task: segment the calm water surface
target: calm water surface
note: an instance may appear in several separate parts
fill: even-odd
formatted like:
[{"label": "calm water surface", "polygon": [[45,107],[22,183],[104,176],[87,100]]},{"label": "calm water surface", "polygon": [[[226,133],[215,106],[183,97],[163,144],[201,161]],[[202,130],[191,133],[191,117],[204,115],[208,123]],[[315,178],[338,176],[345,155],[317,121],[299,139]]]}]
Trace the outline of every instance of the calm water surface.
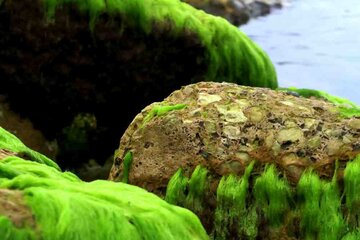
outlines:
[{"label": "calm water surface", "polygon": [[250,21],[247,25],[241,26],[241,30],[256,42],[267,52],[274,63],[277,71],[280,86],[286,87],[291,86],[323,90],[329,93],[349,99],[360,105],[360,0],[292,0],[290,5],[280,10],[276,10],[270,15]]}]

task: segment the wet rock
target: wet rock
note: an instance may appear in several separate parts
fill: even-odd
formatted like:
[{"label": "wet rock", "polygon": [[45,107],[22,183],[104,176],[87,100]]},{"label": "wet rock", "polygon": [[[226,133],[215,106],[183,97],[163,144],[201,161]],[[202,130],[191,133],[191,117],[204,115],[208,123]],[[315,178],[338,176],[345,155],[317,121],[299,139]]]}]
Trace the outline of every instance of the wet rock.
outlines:
[{"label": "wet rock", "polygon": [[272,8],[281,8],[285,2],[284,0],[182,0],[197,8],[205,11],[216,16],[220,16],[226,19],[231,23],[237,26],[247,23],[250,19],[266,15],[270,13]]},{"label": "wet rock", "polygon": [[[357,118],[344,118],[336,105],[322,100],[308,99],[262,88],[253,88],[224,83],[201,83],[186,86],[179,90],[174,92],[162,102],[152,104],[145,108],[133,121],[121,139],[119,150],[110,174],[110,180],[120,180],[124,171],[123,159],[126,153],[130,151],[133,155],[133,161],[129,173],[129,183],[143,187],[153,192],[161,194],[171,177],[179,168],[183,169],[185,174],[191,174],[196,166],[201,165],[207,168],[213,176],[222,176],[230,173],[243,174],[245,168],[251,160],[256,160],[255,171],[259,171],[268,163],[274,163],[279,170],[292,184],[296,184],[305,169],[313,168],[321,177],[329,179],[333,176],[336,160],[346,161],[352,159],[360,152],[357,146],[360,140],[359,133],[357,129]],[[172,106],[178,104],[185,104],[186,108],[170,111],[159,117],[155,117],[143,124],[144,120],[151,110],[157,106]],[[321,108],[323,111],[314,111],[314,108]]]}]

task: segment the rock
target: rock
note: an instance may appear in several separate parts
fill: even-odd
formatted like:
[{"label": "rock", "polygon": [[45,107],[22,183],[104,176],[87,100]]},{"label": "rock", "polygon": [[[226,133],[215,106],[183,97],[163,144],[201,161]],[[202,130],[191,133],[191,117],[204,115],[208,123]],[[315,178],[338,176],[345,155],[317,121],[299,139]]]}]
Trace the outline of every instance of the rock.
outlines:
[{"label": "rock", "polygon": [[[338,189],[337,180],[343,181],[344,170],[350,161],[360,154],[360,132],[355,128],[358,117],[347,117],[341,106],[322,100],[297,97],[290,93],[262,88],[253,88],[227,83],[202,82],[186,86],[174,92],[163,101],[151,104],[137,115],[121,139],[119,150],[110,174],[109,180],[122,181],[139,186],[166,198],[169,202],[186,207],[198,214],[209,233],[222,239],[235,239],[235,236],[242,236],[246,239],[283,239],[304,239],[300,237],[324,231],[320,225],[311,233],[311,224],[304,226],[308,214],[300,198],[309,204],[320,205],[323,186],[333,184],[330,193],[338,203],[333,204],[337,220],[345,221],[339,212],[340,196],[334,189]],[[161,115],[153,114],[153,109],[167,109]],[[310,195],[316,193],[320,191],[319,198],[313,199]],[[321,221],[325,221],[330,216],[320,215]],[[335,236],[346,228],[342,224]],[[298,228],[301,220],[303,228]],[[231,175],[235,179],[227,179]],[[360,158],[355,165],[360,164]]]},{"label": "rock", "polygon": [[17,135],[24,143],[32,149],[41,153],[47,156],[52,159],[55,159],[57,152],[57,147],[56,143],[51,141],[47,140],[41,132],[35,129],[33,125],[29,119],[25,119],[20,116],[16,113],[12,111],[4,96],[0,96],[0,126],[1,126],[12,133]]},{"label": "rock", "polygon": [[199,9],[201,9],[208,13],[225,18],[231,23],[236,26],[239,26],[248,22],[250,18],[254,18],[266,15],[270,13],[272,8],[281,8],[286,1],[280,0],[182,0],[185,2]]},{"label": "rock", "polygon": [[[133,0],[115,1],[97,1],[97,5],[92,5],[93,1],[85,1],[35,0],[3,0],[0,5],[0,76],[2,84],[0,94],[6,95],[13,111],[28,119],[49,139],[57,139],[62,146],[69,135],[67,130],[71,129],[78,115],[89,115],[94,117],[97,123],[88,137],[84,153],[77,156],[60,147],[59,164],[67,168],[77,167],[92,158],[102,164],[105,160],[117,147],[118,139],[131,121],[132,117],[146,105],[161,99],[180,86],[204,80],[237,82],[242,84],[276,88],[277,84],[275,70],[267,55],[246,36],[223,19],[209,15],[179,1],[168,0],[152,1]],[[114,111],[122,112],[115,116]]]},{"label": "rock", "polygon": [[[341,118],[341,113],[337,106],[321,100],[312,100],[262,88],[253,88],[223,83],[202,83],[187,86],[178,91],[174,92],[162,102],[152,104],[144,109],[134,120],[121,139],[118,157],[115,161],[110,177],[114,180],[119,179],[123,170],[122,160],[127,151],[132,151],[134,158],[129,177],[129,182],[155,192],[164,188],[173,174],[181,167],[187,173],[192,173],[197,165],[202,165],[218,175],[226,175],[232,172],[228,167],[221,167],[231,161],[237,161],[242,170],[237,172],[242,172],[252,159],[258,160],[259,167],[267,163],[275,163],[282,173],[293,183],[297,183],[304,169],[312,167],[323,177],[330,179],[334,172],[334,165],[336,160],[346,161],[352,159],[360,152],[356,147],[360,142],[356,118]],[[155,116],[144,124],[142,123],[149,112],[157,106],[172,106],[178,104],[186,104],[185,108],[171,111],[159,117]]]},{"label": "rock", "polygon": [[[194,214],[187,210],[169,204],[158,197],[137,187],[121,183],[115,183],[101,180],[88,183],[83,182],[71,172],[62,172],[57,169],[55,163],[35,151],[31,159],[25,160],[17,155],[23,150],[32,151],[28,149],[14,136],[0,128],[0,227],[1,239],[6,240],[15,239],[19,240],[38,239],[48,240],[65,239],[92,239],[96,240],[113,239],[209,239],[199,220]],[[4,157],[3,152],[11,153]]]}]

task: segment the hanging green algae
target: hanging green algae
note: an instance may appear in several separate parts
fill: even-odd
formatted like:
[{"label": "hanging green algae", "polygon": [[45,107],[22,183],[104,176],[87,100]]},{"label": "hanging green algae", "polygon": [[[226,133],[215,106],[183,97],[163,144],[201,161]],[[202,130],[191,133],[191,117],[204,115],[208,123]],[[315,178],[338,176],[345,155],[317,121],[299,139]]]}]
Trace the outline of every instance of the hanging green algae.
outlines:
[{"label": "hanging green algae", "polygon": [[178,110],[180,110],[186,107],[186,104],[178,104],[174,105],[155,105],[150,111],[144,118],[142,125],[142,127],[143,127],[154,118],[157,117],[162,116],[166,114],[171,111]]},{"label": "hanging green algae", "polygon": [[[68,174],[60,172],[53,168],[46,165],[12,156],[0,161],[0,188],[12,191],[21,191],[26,204],[34,215],[37,228],[41,235],[41,239],[47,240],[80,239],[209,239],[199,221],[190,211],[170,205],[156,196],[137,187],[126,184],[110,182],[102,180],[86,183],[74,178],[70,178]],[[1,217],[1,231],[10,237],[5,239],[32,239],[35,230],[31,228],[32,232],[26,230],[20,231]],[[3,169],[12,169],[13,175],[4,174]]]},{"label": "hanging green algae", "polygon": [[173,175],[168,184],[166,192],[165,200],[170,203],[185,207],[196,213],[201,213],[204,209],[204,200],[205,194],[208,189],[208,177],[207,179],[208,170],[200,165],[195,168],[195,169],[190,178],[185,177],[181,168]]},{"label": "hanging green algae", "polygon": [[299,200],[297,203],[300,211],[301,219],[301,228],[304,239],[325,239],[334,240],[338,239],[343,235],[346,228],[340,208],[341,206],[341,200],[335,176],[332,182],[326,182],[321,180],[316,174],[311,171],[307,171],[302,176],[298,184],[297,189]]},{"label": "hanging green algae", "polygon": [[281,225],[284,221],[284,216],[290,209],[289,199],[290,199],[291,192],[289,184],[283,179],[280,179],[274,165],[267,165],[262,175],[256,179],[253,190],[256,203],[264,214],[265,218],[271,227],[277,227]]},{"label": "hanging green algae", "polygon": [[228,239],[230,235],[229,229],[235,226],[238,236],[245,235],[249,239],[254,239],[257,234],[256,222],[257,216],[253,209],[248,210],[246,204],[246,199],[248,194],[249,178],[255,162],[253,160],[246,169],[244,175],[240,179],[233,175],[226,176],[222,177],[217,190],[217,206],[215,211],[214,228],[214,239]]},{"label": "hanging green algae", "polygon": [[323,91],[318,90],[306,89],[300,89],[293,87],[289,87],[291,88],[278,88],[278,90],[295,92],[302,96],[306,98],[314,97],[320,99],[324,99],[338,106],[338,109],[340,113],[343,117],[348,118],[359,116],[360,116],[360,106],[354,103],[347,99],[335,96],[334,96]]},{"label": "hanging green algae", "polygon": [[0,149],[4,149],[21,155],[25,155],[25,156],[30,158],[31,160],[46,164],[46,165],[51,166],[59,170],[60,169],[58,165],[45,156],[29,148],[21,142],[18,138],[1,127],[0,128]]},{"label": "hanging green algae", "polygon": [[131,151],[128,151],[125,155],[123,162],[124,163],[123,166],[124,164],[123,171],[123,175],[122,182],[127,183],[128,183],[129,179],[129,173],[131,166],[133,158],[133,155]]},{"label": "hanging green algae", "polygon": [[56,9],[70,5],[74,5],[78,6],[79,10],[88,15],[90,28],[92,30],[96,29],[96,21],[101,14],[106,13],[112,16],[121,15],[122,19],[125,23],[135,28],[140,28],[146,33],[152,32],[154,26],[163,24],[171,26],[167,33],[170,35],[176,35],[186,32],[192,32],[196,34],[206,49],[206,60],[208,64],[207,75],[205,79],[209,81],[220,81],[234,82],[243,85],[277,88],[277,84],[276,73],[273,65],[266,53],[263,51],[244,34],[237,27],[233,26],[224,19],[210,15],[178,0],[88,0],[84,1],[80,0],[43,0],[48,19],[54,20]]},{"label": "hanging green algae", "polygon": [[183,170],[180,168],[172,177],[169,182],[167,186],[166,194],[165,199],[168,203],[180,206],[183,206],[185,202],[186,196],[185,192],[187,188],[188,181],[189,179],[183,174]]},{"label": "hanging green algae", "polygon": [[189,181],[188,182],[188,193],[185,200],[185,207],[189,209],[190,209],[196,213],[200,213],[203,211],[204,197],[206,190],[208,190],[207,183],[207,178],[208,170],[200,165],[195,168],[195,169]]},{"label": "hanging green algae", "polygon": [[359,209],[360,203],[360,166],[360,155],[358,155],[353,161],[348,163],[346,168],[344,172],[344,189],[346,204],[348,210],[348,214],[347,218],[351,229],[360,228],[360,207]]}]

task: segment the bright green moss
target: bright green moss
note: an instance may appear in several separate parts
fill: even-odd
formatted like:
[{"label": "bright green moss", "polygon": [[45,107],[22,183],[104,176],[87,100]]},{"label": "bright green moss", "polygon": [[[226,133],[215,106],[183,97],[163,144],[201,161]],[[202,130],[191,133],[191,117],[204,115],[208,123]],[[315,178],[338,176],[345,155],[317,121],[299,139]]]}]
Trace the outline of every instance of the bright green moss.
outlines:
[{"label": "bright green moss", "polygon": [[174,105],[155,105],[150,111],[144,118],[142,125],[142,127],[143,127],[154,118],[157,117],[162,116],[166,114],[171,111],[178,110],[180,110],[186,107],[186,104],[178,104]]},{"label": "bright green moss", "polygon": [[34,151],[26,146],[15,136],[4,129],[0,127],[0,149],[4,149],[9,151],[23,155],[24,155],[29,158],[33,161],[46,164],[46,165],[51,166],[59,170],[60,169],[58,165],[49,159],[45,156],[39,153]]},{"label": "bright green moss", "polygon": [[[84,239],[102,240],[107,239],[175,239],[208,239],[205,231],[198,220],[190,211],[170,205],[156,196],[140,188],[126,184],[99,180],[88,183],[83,182],[71,174],[59,172],[52,167],[32,161],[26,161],[17,157],[8,157],[0,161],[0,188],[21,191],[26,204],[34,215],[35,222],[43,240]],[[19,229],[10,224],[8,220],[2,216],[0,220],[0,233],[10,237],[4,239],[33,239],[34,230]],[[10,169],[12,174],[3,173],[2,169]]]},{"label": "bright green moss", "polygon": [[359,228],[360,226],[359,217],[360,219],[360,194],[359,196],[360,188],[360,155],[358,155],[353,161],[348,163],[346,168],[344,172],[344,191],[345,195],[346,205],[349,211],[347,216],[349,224],[351,229]]},{"label": "bright green moss", "polygon": [[204,198],[205,194],[208,189],[208,182],[207,176],[208,172],[207,169],[199,165],[195,169],[190,178],[185,177],[181,168],[173,175],[168,184],[166,192],[165,200],[170,203],[185,207],[191,210],[196,213],[201,213],[204,209]]},{"label": "bright green moss", "polygon": [[165,199],[168,203],[181,206],[185,203],[186,196],[185,193],[187,186],[188,182],[188,178],[183,174],[183,170],[180,168],[172,177],[169,182],[167,187]]},{"label": "bright green moss", "polygon": [[298,184],[297,188],[299,200],[298,205],[301,215],[301,228],[304,239],[322,239],[337,240],[342,236],[346,228],[341,211],[340,210],[341,202],[340,195],[335,177],[332,182],[326,182],[321,180],[316,174],[311,171],[307,171],[302,176]]},{"label": "bright green moss", "polygon": [[248,195],[249,177],[254,165],[254,160],[246,169],[244,175],[240,179],[234,175],[230,175],[226,177],[222,177],[217,189],[217,206],[215,211],[214,228],[214,239],[229,239],[229,229],[237,224],[235,227],[239,236],[244,234],[249,239],[254,239],[257,234],[257,229],[256,225],[257,215],[254,209],[247,209],[246,203],[246,199]]},{"label": "bright green moss", "polygon": [[220,81],[234,82],[244,85],[257,86],[275,88],[277,87],[276,73],[273,65],[266,54],[243,33],[222,18],[213,16],[194,8],[189,5],[178,0],[81,0],[43,0],[47,13],[48,19],[54,19],[55,15],[56,9],[71,4],[77,5],[79,10],[89,15],[89,21],[90,29],[95,29],[96,25],[96,19],[103,13],[107,13],[111,16],[120,15],[126,24],[140,29],[146,33],[150,33],[154,25],[171,24],[167,34],[176,35],[183,32],[193,32],[200,40],[206,49],[206,60],[208,66],[206,80],[211,81]]},{"label": "bright green moss", "polygon": [[8,240],[33,240],[37,239],[36,237],[36,233],[30,229],[26,228],[18,228],[15,226],[13,224],[8,218],[4,216],[0,216],[0,233],[1,239]]},{"label": "bright green moss", "polygon": [[253,190],[256,201],[257,206],[261,209],[264,214],[265,218],[268,222],[270,226],[276,227],[282,224],[286,213],[290,210],[289,201],[291,193],[289,184],[284,179],[280,179],[274,165],[267,165],[262,175],[256,179]]},{"label": "bright green moss", "polygon": [[339,97],[331,95],[323,91],[308,89],[300,89],[292,87],[290,88],[280,88],[277,90],[295,92],[302,96],[306,98],[314,97],[320,99],[324,99],[338,106],[338,109],[341,115],[346,118],[350,118],[356,116],[360,116],[360,106],[346,99]]},{"label": "bright green moss", "polygon": [[207,173],[208,173],[207,169],[201,166],[197,166],[194,171],[189,181],[188,182],[188,194],[185,201],[185,207],[192,210],[196,213],[201,213],[203,210],[204,198],[206,190],[208,190],[207,183]]},{"label": "bright green moss", "polygon": [[131,151],[128,151],[125,155],[124,159],[123,160],[123,175],[122,182],[127,183],[128,183],[129,177],[129,173],[131,166],[133,158],[133,155]]}]

